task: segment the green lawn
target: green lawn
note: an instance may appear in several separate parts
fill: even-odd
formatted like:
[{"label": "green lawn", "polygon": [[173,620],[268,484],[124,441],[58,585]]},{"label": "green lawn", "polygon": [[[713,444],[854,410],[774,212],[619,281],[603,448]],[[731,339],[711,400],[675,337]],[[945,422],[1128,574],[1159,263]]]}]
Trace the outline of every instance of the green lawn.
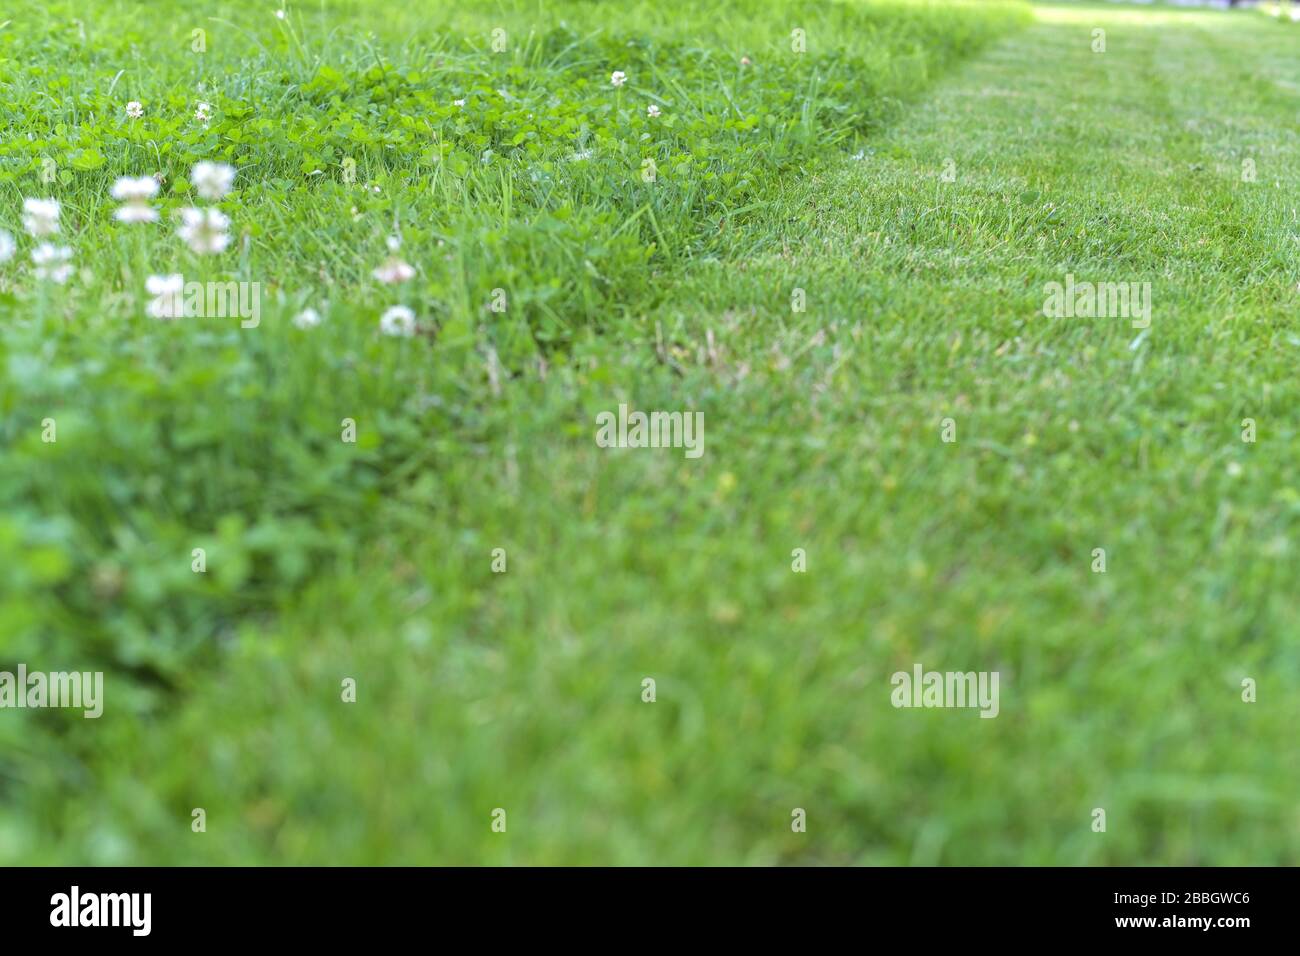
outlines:
[{"label": "green lawn", "polygon": [[[0,268],[0,669],[104,670],[104,717],[0,709],[0,863],[1279,864],[1300,862],[1300,551],[1300,138],[1299,25],[1252,12],[1081,3],[716,1],[691,14],[662,3],[389,4],[357,0],[272,3],[17,2],[0,19],[0,223],[19,248]],[[261,282],[262,320],[150,317],[147,276]],[[894,708],[889,677],[914,666],[1000,674],[1000,714]],[[201,257],[176,238],[175,211],[196,204],[188,175],[198,159],[236,165],[228,250]],[[619,407],[704,413],[704,450],[599,448],[595,418]],[[1046,284],[1082,281],[1150,283],[1151,321],[1043,315]],[[36,280],[20,218],[26,197],[58,198],[74,271],[65,286]],[[159,173],[161,223],[115,222],[114,180]],[[392,287],[372,277],[396,232],[416,278]],[[380,335],[380,313],[398,303],[414,310],[420,335]],[[315,329],[290,322],[308,305],[325,316]]]}]

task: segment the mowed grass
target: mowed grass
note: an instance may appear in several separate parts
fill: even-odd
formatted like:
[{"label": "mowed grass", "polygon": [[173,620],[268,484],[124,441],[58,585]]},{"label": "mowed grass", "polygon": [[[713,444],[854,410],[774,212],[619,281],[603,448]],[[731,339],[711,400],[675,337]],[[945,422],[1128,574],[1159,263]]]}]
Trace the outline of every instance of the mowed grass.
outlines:
[{"label": "mowed grass", "polygon": [[[190,17],[112,2],[87,13],[34,6],[0,31],[5,111],[0,227],[16,231],[20,197],[40,192],[40,156],[103,156],[56,186],[83,276],[44,296],[19,258],[2,267],[0,654],[6,664],[108,671],[103,719],[5,710],[0,726],[0,858],[17,863],[1288,863],[1300,849],[1299,767],[1286,756],[1300,714],[1297,609],[1297,137],[1292,26],[1251,14],[1058,5],[1031,8],[996,4],[719,4],[689,15],[648,5],[572,4],[477,14],[431,5],[377,15],[372,4],[304,4],[280,24],[260,4],[221,5],[204,59],[189,53]],[[107,190],[116,175],[167,172],[163,209],[185,204],[183,178],[196,157],[236,162],[240,189],[224,206],[249,240],[214,263],[189,260],[168,226],[134,231],[112,222]],[[256,331],[221,319],[159,323],[141,314],[142,273],[184,270],[266,281],[270,303]],[[596,448],[594,415],[619,405],[704,411],[706,454]],[[1001,672],[1001,714],[891,708],[889,675],[912,667]],[[1152,328],[1117,319],[1044,319],[1043,283],[1078,279],[1152,282]],[[421,275],[397,291],[368,278],[395,228]],[[428,334],[407,342],[377,336],[378,311],[399,300],[415,308]],[[296,308],[328,302],[319,329],[292,328]],[[193,127],[191,99],[215,104],[211,128]],[[128,98],[147,106],[135,128],[120,116]],[[486,310],[492,288],[508,290],[506,313]],[[343,417],[358,421],[357,445],[338,440]],[[208,573],[190,572],[193,547],[208,549]],[[40,442],[42,418],[59,421],[58,443]],[[207,810],[207,833],[190,832],[192,808]],[[807,54],[790,51],[793,28],[807,29]],[[510,53],[491,53],[495,27],[510,36]],[[1242,418],[1257,421],[1258,442],[1241,442]],[[807,810],[807,833],[790,831],[793,808]]]}]

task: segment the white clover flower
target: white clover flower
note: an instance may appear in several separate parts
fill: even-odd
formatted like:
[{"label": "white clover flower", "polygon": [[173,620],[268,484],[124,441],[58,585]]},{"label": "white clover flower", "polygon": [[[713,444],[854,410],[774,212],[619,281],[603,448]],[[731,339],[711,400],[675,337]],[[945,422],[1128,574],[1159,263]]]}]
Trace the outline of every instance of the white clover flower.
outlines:
[{"label": "white clover flower", "polygon": [[465,99],[453,99],[453,105],[457,107],[465,107]]},{"label": "white clover flower", "polygon": [[280,9],[275,12],[276,19],[284,20],[286,16],[286,12],[284,9]]},{"label": "white clover flower", "polygon": [[11,234],[4,230],[0,230],[0,265],[12,258],[16,250],[16,244]]},{"label": "white clover flower", "polygon": [[140,201],[146,201],[156,196],[159,188],[157,180],[149,176],[135,178],[131,177],[121,177],[114,184],[111,191],[113,198],[123,202]]},{"label": "white clover flower", "polygon": [[314,309],[310,308],[306,308],[293,317],[292,321],[295,326],[300,329],[308,329],[320,325],[322,320],[320,314]]},{"label": "white clover flower", "polygon": [[159,217],[157,211],[145,203],[126,203],[115,212],[115,218],[124,223],[140,223],[157,221]]},{"label": "white clover flower", "polygon": [[113,198],[124,203],[115,213],[115,218],[125,223],[150,222],[158,220],[158,213],[148,204],[148,200],[157,195],[159,183],[153,177],[122,177],[115,182],[111,192]]},{"label": "white clover flower", "polygon": [[652,119],[661,116],[661,109],[655,104],[650,104],[647,108],[647,116]]},{"label": "white clover flower", "polygon": [[199,102],[194,116],[196,120],[205,124],[209,122],[211,106],[205,102]]},{"label": "white clover flower", "polygon": [[132,119],[137,119],[141,117],[144,111],[141,103],[137,101],[129,101],[126,107],[126,115]]},{"label": "white clover flower", "polygon": [[27,232],[36,239],[55,234],[60,231],[60,205],[58,201],[52,199],[46,200],[29,198],[24,200],[24,208],[23,225]]},{"label": "white clover flower", "polygon": [[230,222],[229,218],[216,209],[185,208],[180,210],[182,222],[178,233],[194,252],[200,254],[214,254],[222,252],[229,244],[230,238],[227,232]]},{"label": "white clover flower", "polygon": [[219,201],[229,193],[236,175],[236,170],[228,164],[200,161],[193,167],[190,178],[191,183],[200,197],[209,201]]},{"label": "white clover flower", "polygon": [[611,74],[610,81],[613,87],[621,87],[625,83],[627,78],[625,73],[622,71],[615,71]]},{"label": "white clover flower", "polygon": [[71,249],[67,247],[57,247],[45,242],[33,250],[31,254],[35,268],[34,273],[38,279],[51,281],[61,285],[66,282],[72,271],[71,260]]},{"label": "white clover flower", "polygon": [[405,306],[400,305],[391,307],[384,312],[380,319],[380,329],[382,334],[391,336],[404,337],[412,337],[415,333],[415,316],[411,309]]},{"label": "white clover flower", "polygon": [[393,253],[371,274],[386,285],[395,285],[415,278],[415,268],[395,252],[403,245],[399,238],[394,247],[395,234],[389,240],[389,250]]},{"label": "white clover flower", "polygon": [[146,291],[154,297],[147,307],[147,311],[150,316],[161,319],[174,319],[184,316],[184,279],[182,274],[171,274],[164,276],[150,275],[146,281]]},{"label": "white clover flower", "polygon": [[751,59],[747,56],[742,56],[740,61],[740,65],[744,67],[750,66],[752,63]]}]

